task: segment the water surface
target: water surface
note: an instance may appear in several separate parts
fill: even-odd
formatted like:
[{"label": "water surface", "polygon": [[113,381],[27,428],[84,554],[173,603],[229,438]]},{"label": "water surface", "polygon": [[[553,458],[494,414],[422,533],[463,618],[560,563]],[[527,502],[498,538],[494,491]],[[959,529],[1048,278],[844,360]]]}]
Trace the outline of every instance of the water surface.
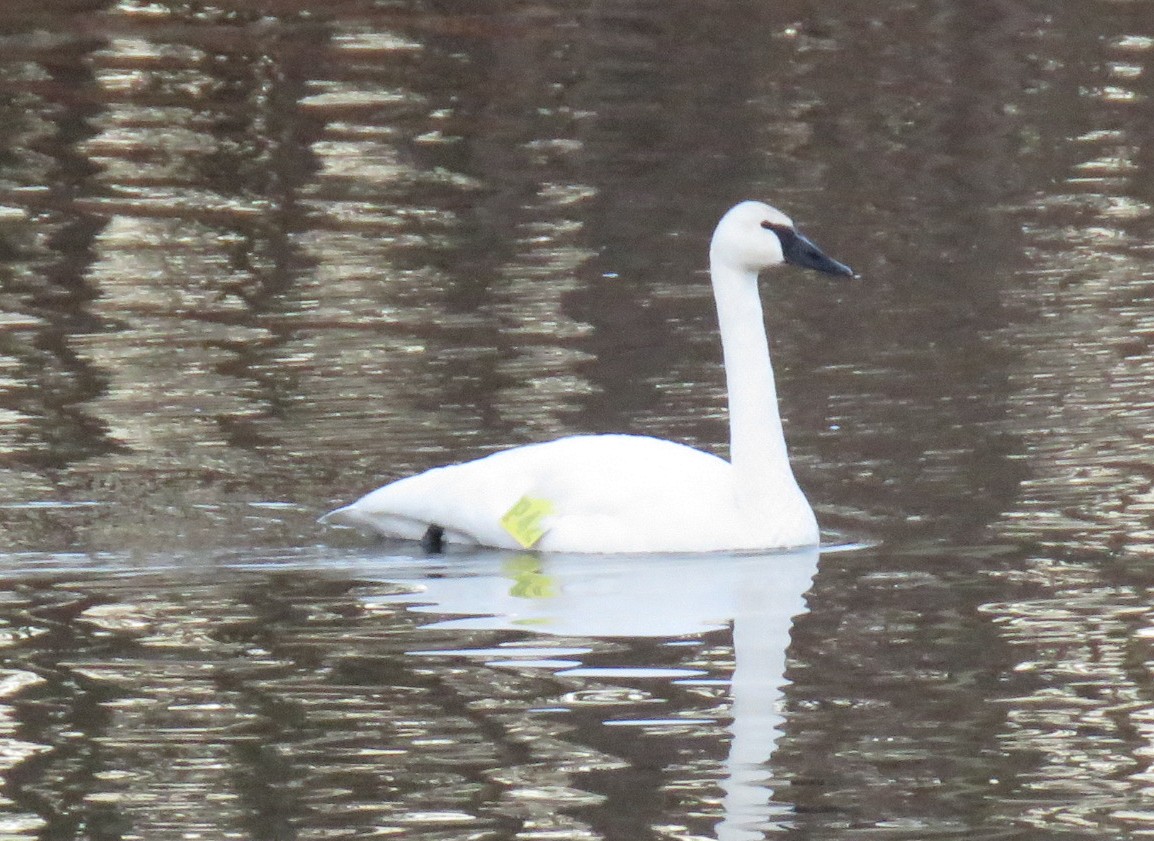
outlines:
[{"label": "water surface", "polygon": [[[1151,14],[1149,2],[877,4],[392,2],[48,0],[0,8],[0,646],[0,831],[26,838],[719,838],[1127,838],[1150,833],[1152,454]],[[764,285],[767,316],[793,462],[832,545],[870,547],[797,556],[598,560],[482,552],[438,558],[320,530],[314,517],[392,477],[571,432],[645,432],[726,454],[724,383],[704,262],[707,237],[720,212],[742,198],[767,198],[864,277],[859,284],[785,270]]]}]

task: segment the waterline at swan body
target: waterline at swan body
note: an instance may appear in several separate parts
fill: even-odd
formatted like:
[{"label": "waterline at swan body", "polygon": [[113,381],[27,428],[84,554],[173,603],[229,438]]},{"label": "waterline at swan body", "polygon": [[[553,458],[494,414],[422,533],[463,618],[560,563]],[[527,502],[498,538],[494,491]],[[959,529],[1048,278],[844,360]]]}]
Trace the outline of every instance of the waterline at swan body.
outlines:
[{"label": "waterline at swan body", "polygon": [[784,439],[758,288],[758,272],[786,262],[834,275],[853,276],[852,270],[828,257],[798,232],[790,219],[770,205],[747,200],[727,211],[716,228],[710,245],[710,267],[725,365],[730,417],[730,461],[671,441],[636,435],[580,435],[505,450],[473,461],[434,469],[392,483],[322,517],[322,522],[353,527],[390,537],[502,548],[594,553],[637,552],[699,552],[790,548],[818,544],[819,534],[814,513],[792,474]]}]

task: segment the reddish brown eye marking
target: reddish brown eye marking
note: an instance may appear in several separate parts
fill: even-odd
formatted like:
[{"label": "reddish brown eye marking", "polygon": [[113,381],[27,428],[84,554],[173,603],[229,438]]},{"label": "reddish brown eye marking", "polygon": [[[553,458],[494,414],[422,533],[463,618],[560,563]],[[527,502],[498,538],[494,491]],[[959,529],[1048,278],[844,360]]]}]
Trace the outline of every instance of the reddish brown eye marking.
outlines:
[{"label": "reddish brown eye marking", "polygon": [[763,228],[774,232],[778,237],[782,244],[783,250],[786,250],[794,244],[798,238],[796,231],[792,228],[788,226],[773,223],[767,220],[760,223]]}]

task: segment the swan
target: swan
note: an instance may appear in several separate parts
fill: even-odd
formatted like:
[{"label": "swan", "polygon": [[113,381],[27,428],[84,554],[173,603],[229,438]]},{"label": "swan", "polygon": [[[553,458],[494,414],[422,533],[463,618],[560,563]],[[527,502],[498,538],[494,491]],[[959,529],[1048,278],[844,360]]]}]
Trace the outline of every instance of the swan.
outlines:
[{"label": "swan", "polygon": [[428,551],[440,551],[444,543],[576,553],[647,553],[763,550],[813,546],[820,540],[816,518],[791,469],[780,417],[758,286],[759,271],[785,262],[834,275],[856,277],[850,268],[828,256],[798,231],[789,216],[763,202],[743,201],[726,212],[715,229],[709,249],[711,279],[717,309],[728,393],[731,461],[657,437],[622,434],[577,435],[508,449],[468,462],[435,468],[391,483],[321,517],[321,523],[352,527],[387,537],[420,540]]}]

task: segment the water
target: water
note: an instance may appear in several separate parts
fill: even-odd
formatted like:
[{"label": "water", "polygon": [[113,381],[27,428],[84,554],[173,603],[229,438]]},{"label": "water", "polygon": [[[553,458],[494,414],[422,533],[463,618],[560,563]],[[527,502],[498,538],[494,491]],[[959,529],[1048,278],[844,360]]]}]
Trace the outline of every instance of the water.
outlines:
[{"label": "water", "polygon": [[[1154,831],[1152,796],[1152,343],[1151,10],[1149,2],[897,4],[652,3],[134,2],[46,0],[0,7],[0,835],[36,839],[224,838],[633,839],[1141,838]],[[495,552],[436,557],[321,530],[314,517],[392,477],[567,432],[643,431],[725,453],[724,385],[705,270],[705,243],[720,211],[749,196],[779,204],[826,250],[864,275],[860,283],[782,271],[763,290],[795,471],[824,525],[826,551],[789,556],[591,560]]]}]

